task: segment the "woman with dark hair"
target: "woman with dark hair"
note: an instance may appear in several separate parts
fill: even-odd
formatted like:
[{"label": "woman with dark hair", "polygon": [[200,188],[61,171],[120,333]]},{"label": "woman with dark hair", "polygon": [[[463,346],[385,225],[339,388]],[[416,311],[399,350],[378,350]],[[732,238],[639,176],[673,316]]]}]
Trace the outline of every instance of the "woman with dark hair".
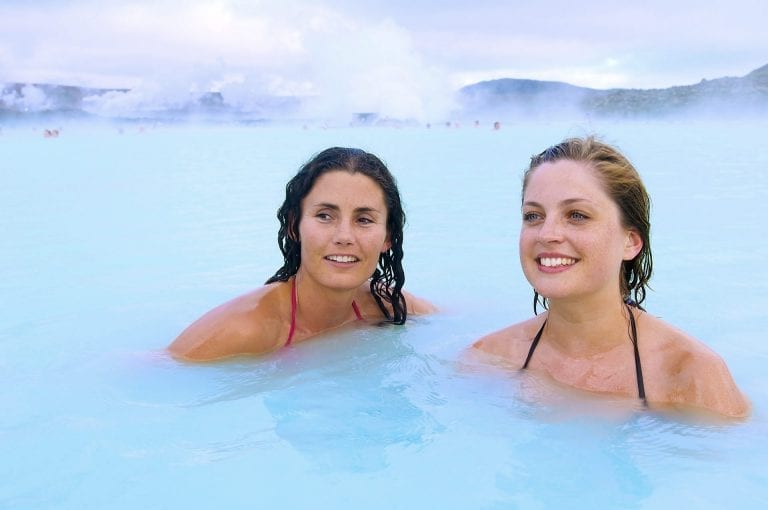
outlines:
[{"label": "woman with dark hair", "polygon": [[404,273],[402,266],[404,214],[395,180],[381,160],[373,154],[354,148],[329,148],[316,155],[287,183],[285,201],[278,211],[280,226],[278,241],[285,263],[262,287],[211,310],[187,328],[168,348],[175,357],[201,361],[236,355],[265,353],[357,320],[382,321],[403,325],[409,313],[420,314],[435,311],[432,305],[403,291]]},{"label": "woman with dark hair", "polygon": [[745,416],[749,411],[749,404],[736,386],[723,360],[701,342],[646,312],[641,306],[652,271],[652,257],[650,243],[650,199],[634,166],[615,148],[589,137],[569,139],[534,156],[524,176],[522,195],[522,223],[519,241],[519,253],[524,274],[534,290],[534,314],[540,304],[546,312],[477,340],[473,347],[509,360],[523,368],[545,373],[560,383],[591,391],[638,397],[644,403],[685,404],[736,417]]}]

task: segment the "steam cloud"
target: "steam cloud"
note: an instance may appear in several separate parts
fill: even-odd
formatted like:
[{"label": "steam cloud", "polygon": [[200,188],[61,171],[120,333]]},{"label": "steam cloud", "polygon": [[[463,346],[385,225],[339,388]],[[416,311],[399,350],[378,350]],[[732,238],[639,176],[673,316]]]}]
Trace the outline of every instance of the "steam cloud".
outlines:
[{"label": "steam cloud", "polygon": [[[187,0],[0,0],[0,83],[44,83],[131,90],[88,98],[84,108],[107,115],[182,107],[211,91],[235,110],[258,111],[265,97],[302,97],[305,110],[298,115],[348,118],[349,113],[370,112],[399,118],[438,119],[451,109],[452,93],[463,86],[499,77],[559,81],[590,88],[665,88],[725,76],[740,76],[765,64],[768,44],[764,28],[768,3],[757,0],[735,0],[702,8],[696,0],[647,0],[639,4],[597,0],[575,11],[570,0],[535,2],[432,0]],[[30,88],[21,94],[17,87],[7,100],[31,109],[45,107],[45,99]]]},{"label": "steam cloud", "polygon": [[[260,2],[246,6],[216,0],[192,5],[176,0],[156,3],[55,5],[56,16],[45,18],[40,28],[40,6],[7,6],[0,27],[10,43],[4,52],[0,48],[0,82],[55,83],[70,85],[130,89],[86,98],[83,107],[94,113],[107,115],[181,107],[208,92],[219,92],[225,103],[238,109],[251,110],[266,96],[297,96],[305,99],[302,115],[327,117],[348,117],[351,112],[371,112],[399,118],[425,119],[443,115],[451,106],[452,91],[443,71],[429,67],[415,50],[407,32],[389,19],[362,20],[311,2]],[[32,109],[44,108],[44,97],[30,86],[19,95],[7,98],[6,104],[24,102]],[[26,31],[45,35],[31,47],[22,35]],[[24,69],[23,75],[15,75],[11,69]]]}]

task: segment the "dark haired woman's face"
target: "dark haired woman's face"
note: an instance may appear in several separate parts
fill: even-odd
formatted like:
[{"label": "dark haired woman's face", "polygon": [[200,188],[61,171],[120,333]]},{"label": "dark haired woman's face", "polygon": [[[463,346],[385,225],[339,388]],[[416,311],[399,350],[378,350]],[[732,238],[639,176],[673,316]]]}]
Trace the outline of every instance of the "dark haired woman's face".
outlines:
[{"label": "dark haired woman's face", "polygon": [[369,278],[375,270],[380,255],[391,247],[387,230],[388,213],[382,189],[373,179],[359,172],[353,174],[343,170],[327,172],[318,177],[309,193],[302,201],[301,207],[302,213],[299,224],[299,236],[301,243],[301,264],[299,271],[303,278],[308,278],[323,287],[349,290],[357,288]]}]

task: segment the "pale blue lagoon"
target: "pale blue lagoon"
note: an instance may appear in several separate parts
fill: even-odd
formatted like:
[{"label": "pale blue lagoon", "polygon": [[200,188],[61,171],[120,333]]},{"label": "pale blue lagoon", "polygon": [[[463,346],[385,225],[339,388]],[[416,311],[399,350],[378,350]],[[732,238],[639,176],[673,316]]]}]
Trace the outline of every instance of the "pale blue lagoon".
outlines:
[{"label": "pale blue lagoon", "polygon": [[[3,126],[0,143],[0,509],[319,508],[464,508],[765,508],[768,503],[768,401],[766,324],[768,305],[768,154],[765,143],[768,121],[685,121],[613,122],[506,123],[498,132],[489,127],[329,128],[282,126],[121,126],[65,124],[58,138],[43,138],[41,126]],[[655,272],[646,309],[698,337],[723,356],[753,406],[753,415],[743,422],[639,408],[632,402],[554,389],[528,375],[478,362],[464,351],[479,336],[530,316],[532,294],[519,268],[517,249],[521,173],[530,155],[568,136],[593,133],[621,147],[638,167],[651,194]],[[164,347],[189,323],[211,307],[259,285],[279,267],[276,214],[286,182],[312,154],[333,145],[362,147],[383,157],[398,180],[409,220],[405,235],[407,289],[438,303],[441,313],[411,320],[403,327],[347,328],[263,357],[200,365],[181,364],[164,355]]]}]

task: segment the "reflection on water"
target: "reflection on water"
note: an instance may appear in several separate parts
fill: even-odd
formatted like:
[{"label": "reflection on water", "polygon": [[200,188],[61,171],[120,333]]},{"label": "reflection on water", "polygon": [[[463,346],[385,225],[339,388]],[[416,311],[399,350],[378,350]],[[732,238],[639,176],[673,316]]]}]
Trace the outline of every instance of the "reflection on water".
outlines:
[{"label": "reflection on water", "polygon": [[[409,399],[413,365],[423,363],[408,346],[399,341],[400,331],[390,332],[360,332],[358,337],[339,346],[344,359],[329,360],[324,369],[309,369],[313,374],[309,380],[266,396],[264,402],[276,421],[275,433],[303,454],[311,458],[316,470],[347,470],[355,472],[379,471],[388,467],[386,452],[393,445],[422,447],[430,435],[438,433],[442,427]],[[350,349],[349,342],[358,344]]]}]

